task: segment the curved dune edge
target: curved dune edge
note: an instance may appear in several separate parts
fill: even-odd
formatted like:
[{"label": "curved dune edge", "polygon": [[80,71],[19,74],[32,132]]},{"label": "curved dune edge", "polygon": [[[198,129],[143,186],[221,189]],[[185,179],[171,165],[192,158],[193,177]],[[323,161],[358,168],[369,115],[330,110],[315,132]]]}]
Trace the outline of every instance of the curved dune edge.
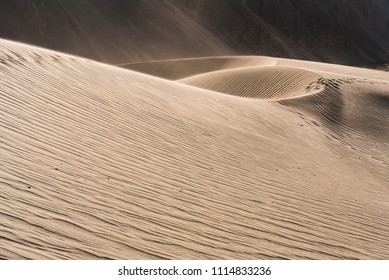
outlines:
[{"label": "curved dune edge", "polygon": [[277,66],[295,68],[310,71],[319,75],[326,74],[330,74],[377,80],[384,80],[389,81],[388,73],[387,72],[363,68],[316,62],[281,58],[262,56],[226,56],[224,57],[213,57],[193,58],[181,59],[161,60],[138,63],[121,64],[117,66],[127,69],[171,80],[177,80],[191,77],[192,76],[215,71],[246,67],[265,66]]},{"label": "curved dune edge", "polygon": [[[388,132],[387,84],[347,82],[329,96],[324,92],[279,102],[263,102],[221,94],[83,59],[26,45],[0,40],[0,243],[0,258],[27,259],[342,259],[387,259],[389,250],[389,193],[387,188],[389,156],[386,138],[377,135]],[[338,103],[335,111],[328,110]]]},{"label": "curved dune edge", "polygon": [[323,78],[315,73],[304,70],[293,68],[275,66],[265,67],[250,67],[219,71],[203,74],[180,80],[179,81],[189,85],[214,91],[242,97],[270,100],[279,100],[298,97],[320,92],[325,89],[325,83]]}]

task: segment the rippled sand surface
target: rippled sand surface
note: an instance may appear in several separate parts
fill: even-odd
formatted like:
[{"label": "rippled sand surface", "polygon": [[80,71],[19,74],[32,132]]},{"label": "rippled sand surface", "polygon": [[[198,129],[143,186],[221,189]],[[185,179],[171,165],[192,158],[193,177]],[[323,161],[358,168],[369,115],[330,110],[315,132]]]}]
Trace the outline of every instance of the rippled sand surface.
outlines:
[{"label": "rippled sand surface", "polygon": [[342,259],[389,259],[389,73],[342,66],[267,57],[227,57],[175,60],[114,66],[27,45],[0,39],[0,258],[15,259]]}]

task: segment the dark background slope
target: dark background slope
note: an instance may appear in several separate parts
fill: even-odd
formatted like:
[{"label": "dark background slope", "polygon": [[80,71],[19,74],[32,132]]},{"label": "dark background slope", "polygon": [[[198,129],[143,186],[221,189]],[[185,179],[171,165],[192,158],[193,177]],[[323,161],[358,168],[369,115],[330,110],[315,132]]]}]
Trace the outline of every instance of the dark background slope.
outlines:
[{"label": "dark background slope", "polygon": [[243,0],[149,0],[65,0],[2,0],[0,4],[0,37],[33,44],[115,64],[158,59],[240,54],[247,55],[256,54],[350,64],[361,64],[389,62],[389,1],[381,0]]}]

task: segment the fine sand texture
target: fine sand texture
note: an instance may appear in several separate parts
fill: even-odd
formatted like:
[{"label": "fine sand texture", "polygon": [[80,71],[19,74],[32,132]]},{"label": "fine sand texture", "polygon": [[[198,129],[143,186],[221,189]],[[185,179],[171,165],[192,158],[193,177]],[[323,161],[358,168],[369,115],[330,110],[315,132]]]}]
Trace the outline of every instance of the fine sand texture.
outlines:
[{"label": "fine sand texture", "polygon": [[269,57],[217,57],[164,61],[113,66],[28,45],[0,39],[0,258],[5,259],[389,259],[389,72]]}]

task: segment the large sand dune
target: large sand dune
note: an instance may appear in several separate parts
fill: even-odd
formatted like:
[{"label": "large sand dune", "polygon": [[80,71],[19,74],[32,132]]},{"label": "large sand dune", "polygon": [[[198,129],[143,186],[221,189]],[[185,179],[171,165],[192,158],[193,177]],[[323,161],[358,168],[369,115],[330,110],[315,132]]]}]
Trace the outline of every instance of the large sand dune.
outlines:
[{"label": "large sand dune", "polygon": [[125,259],[262,259],[385,259],[389,258],[389,137],[389,74],[377,71],[298,61],[258,57],[205,58],[195,61],[187,60],[151,63],[139,66],[145,74],[31,46],[0,40],[0,258],[87,259],[102,258]]}]

